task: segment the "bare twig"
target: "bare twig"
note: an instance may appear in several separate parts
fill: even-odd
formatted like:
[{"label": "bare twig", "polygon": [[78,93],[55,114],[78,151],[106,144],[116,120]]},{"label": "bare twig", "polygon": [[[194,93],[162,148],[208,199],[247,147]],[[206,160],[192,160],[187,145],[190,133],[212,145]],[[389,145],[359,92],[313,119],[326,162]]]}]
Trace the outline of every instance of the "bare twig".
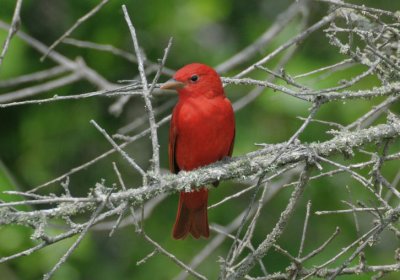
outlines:
[{"label": "bare twig", "polygon": [[[143,95],[145,103],[145,107],[148,114],[150,127],[150,131],[153,151],[152,161],[154,170],[154,176],[157,177],[160,172],[159,151],[159,147],[157,133],[157,127],[154,115],[152,104],[150,98],[151,93],[154,88],[154,83],[149,90],[144,68],[142,55],[137,38],[135,29],[131,21],[125,5],[122,6],[124,14],[125,19],[128,25],[132,38],[138,62],[138,67],[142,83],[143,89]],[[172,41],[170,40],[167,48],[166,48],[161,68],[164,63],[171,45]],[[156,82],[157,78],[154,81]]]},{"label": "bare twig", "polygon": [[46,70],[40,71],[35,73],[24,75],[19,76],[13,79],[5,80],[0,81],[0,88],[12,87],[13,86],[20,85],[24,83],[32,82],[36,82],[51,78],[60,74],[62,74],[68,71],[68,69],[63,66],[57,66]]},{"label": "bare twig", "polygon": [[1,52],[0,55],[0,70],[7,51],[9,47],[10,42],[13,36],[15,35],[19,28],[20,22],[20,12],[23,0],[17,0],[11,24],[9,28],[8,33]]},{"label": "bare twig", "polygon": [[276,20],[273,25],[268,28],[256,41],[241,51],[237,53],[233,56],[216,67],[216,70],[221,73],[225,73],[236,66],[252,58],[256,54],[260,51],[260,49],[266,45],[273,39],[287,26],[289,22],[293,20],[298,14],[302,10],[304,3],[295,2],[291,5],[283,12],[277,16]]},{"label": "bare twig", "polygon": [[338,0],[315,0],[317,1],[324,2],[342,7],[345,7],[363,11],[365,11],[378,14],[390,16],[396,19],[399,17],[399,16],[392,12],[375,8],[369,7],[367,7],[364,5],[361,6],[348,3]]},{"label": "bare twig", "polygon": [[255,251],[246,257],[243,263],[237,268],[236,272],[228,277],[228,279],[240,279],[245,276],[250,269],[254,266],[256,262],[266,254],[275,242],[280,236],[283,232],[288,221],[304,189],[307,184],[311,171],[311,167],[307,165],[303,171],[300,177],[299,183],[296,187],[292,194],[286,209],[282,212],[279,220],[276,224],[271,233],[267,235],[263,242],[259,245]]},{"label": "bare twig", "polygon": [[102,128],[93,120],[89,121],[95,126],[97,130],[99,130],[110,143],[122,156],[123,158],[127,160],[127,162],[143,176],[145,177],[146,175],[145,171],[130,157],[122,150],[120,146],[117,145],[111,137],[111,136],[108,135],[106,131]]},{"label": "bare twig", "polygon": [[307,209],[304,224],[303,231],[300,245],[298,253],[297,258],[300,258],[303,252],[305,239],[306,237],[307,230],[310,213],[311,207],[311,201],[308,201],[307,205]]},{"label": "bare twig", "polygon": [[96,218],[103,209],[107,202],[112,192],[110,190],[105,199],[96,210],[93,214],[91,218],[83,230],[78,238],[73,244],[54,266],[50,271],[43,276],[43,280],[47,280],[51,278],[52,276],[73,252],[75,250],[86,235],[91,226],[94,224]]},{"label": "bare twig", "polygon": [[[40,85],[31,87],[0,95],[0,103],[4,103],[11,102],[28,97],[29,97],[64,86],[75,82],[82,78],[79,73],[73,73],[69,75]],[[15,102],[13,105],[7,104],[0,104],[3,107],[14,106]],[[40,101],[32,101],[40,104]],[[26,102],[22,104],[29,104]],[[28,102],[33,102],[31,101],[29,101]]]},{"label": "bare twig", "polygon": [[334,20],[336,17],[336,13],[331,13],[301,33],[297,35],[279,47],[271,53],[260,60],[256,63],[242,71],[239,74],[235,75],[235,78],[239,78],[244,76],[255,70],[257,66],[260,66],[264,64],[281,52],[286,49],[293,45],[302,40],[315,31]]},{"label": "bare twig", "polygon": [[[69,171],[51,180],[32,189],[31,192],[35,192],[38,190],[55,183],[64,180],[65,178],[90,166],[102,159],[105,158],[110,155],[117,151],[119,149],[113,148],[89,161],[73,168]],[[124,143],[118,146],[121,148],[121,149],[143,137],[149,134],[150,133],[150,129],[146,129],[141,132],[131,137]],[[166,123],[170,120],[170,116],[168,116],[159,121],[157,126],[161,126],[161,125]]]},{"label": "bare twig", "polygon": [[162,254],[166,256],[172,260],[177,264],[187,271],[192,275],[198,279],[202,279],[204,280],[208,279],[204,276],[195,271],[190,267],[185,264],[177,258],[174,255],[167,251],[163,248],[156,242],[148,236],[146,234],[142,235],[144,236],[145,240],[149,242],[151,244]]},{"label": "bare twig", "polygon": [[[116,56],[119,56],[131,62],[136,63],[138,62],[136,56],[129,52],[122,50],[111,45],[107,45],[95,43],[93,42],[85,41],[69,38],[65,38],[62,42],[62,43],[72,45],[81,48],[87,48],[96,50],[101,51],[108,52]],[[161,70],[162,73],[171,76],[173,75],[175,71],[164,66]],[[144,65],[159,68],[158,64],[149,60],[145,60],[144,62],[143,60]]]},{"label": "bare twig", "polygon": [[[90,82],[102,89],[109,89],[115,87],[115,85],[109,82],[103,77],[95,71],[86,65],[81,62],[75,62],[62,55],[54,51],[48,53],[48,57],[58,64],[64,66],[68,69],[75,72],[79,72],[82,76]],[[21,31],[20,31],[15,35],[20,38],[31,46],[39,52],[44,54],[47,53],[48,47],[42,43]],[[0,28],[5,29],[11,28],[9,25],[0,20]]]},{"label": "bare twig", "polygon": [[67,30],[64,34],[51,45],[41,58],[40,60],[43,61],[54,48],[67,37],[78,27],[87,20],[98,12],[104,5],[108,3],[109,0],[103,0],[86,14],[77,20],[72,27]]}]

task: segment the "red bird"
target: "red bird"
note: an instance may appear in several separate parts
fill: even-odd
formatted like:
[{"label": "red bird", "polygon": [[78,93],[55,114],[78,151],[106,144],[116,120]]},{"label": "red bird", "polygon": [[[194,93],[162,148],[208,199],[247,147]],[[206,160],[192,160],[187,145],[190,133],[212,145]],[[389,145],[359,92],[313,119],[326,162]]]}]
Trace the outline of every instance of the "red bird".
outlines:
[{"label": "red bird", "polygon": [[[162,85],[161,89],[173,89],[178,91],[179,100],[173,111],[170,127],[169,142],[169,162],[171,172],[177,173],[181,170],[189,171],[218,161],[232,154],[235,132],[234,112],[230,101],[226,98],[221,80],[215,70],[204,64],[194,63],[185,66],[176,72],[173,79]],[[173,239],[184,239],[190,232],[197,240],[200,236],[209,237],[209,232],[207,210],[208,190],[204,187],[197,191],[180,193],[177,215],[173,230]]]}]

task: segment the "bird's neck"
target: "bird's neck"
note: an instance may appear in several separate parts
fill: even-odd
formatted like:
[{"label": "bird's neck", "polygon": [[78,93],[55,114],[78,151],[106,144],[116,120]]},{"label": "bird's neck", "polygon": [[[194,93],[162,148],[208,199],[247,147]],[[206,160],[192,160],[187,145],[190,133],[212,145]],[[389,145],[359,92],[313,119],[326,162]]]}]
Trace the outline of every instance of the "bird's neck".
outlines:
[{"label": "bird's neck", "polygon": [[180,100],[185,100],[189,98],[197,98],[201,99],[204,98],[209,99],[220,98],[224,98],[225,96],[223,89],[222,92],[211,90],[206,91],[202,92],[192,92],[184,90],[180,90],[182,91],[178,91],[179,99]]}]

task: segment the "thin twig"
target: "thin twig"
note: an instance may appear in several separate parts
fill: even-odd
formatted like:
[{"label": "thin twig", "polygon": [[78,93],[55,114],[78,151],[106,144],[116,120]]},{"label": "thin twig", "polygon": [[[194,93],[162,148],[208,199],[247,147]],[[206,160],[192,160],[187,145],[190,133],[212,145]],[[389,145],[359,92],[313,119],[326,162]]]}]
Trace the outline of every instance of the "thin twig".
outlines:
[{"label": "thin twig", "polygon": [[110,143],[122,156],[127,162],[143,176],[145,177],[146,175],[145,171],[129,156],[127,155],[125,151],[123,151],[121,147],[117,145],[114,141],[103,128],[102,128],[93,120],[91,120],[90,123],[94,125],[98,131],[102,133],[104,136]]},{"label": "thin twig", "polygon": [[285,209],[281,214],[280,218],[271,232],[257,248],[254,253],[252,253],[245,258],[243,263],[237,268],[236,272],[228,277],[228,279],[240,279],[245,276],[250,269],[255,265],[255,263],[267,253],[274,243],[282,234],[289,219],[304,189],[307,184],[310,174],[311,170],[310,166],[306,165],[300,177],[299,183],[296,187],[292,194],[288,204]]},{"label": "thin twig", "polygon": [[315,256],[325,249],[327,245],[329,245],[332,241],[340,232],[340,228],[338,227],[336,227],[335,232],[320,246],[319,247],[308,254],[300,259],[301,264],[302,263],[307,260]]},{"label": "thin twig", "polygon": [[47,79],[51,78],[60,74],[62,74],[68,71],[68,69],[61,65],[62,66],[56,66],[52,68],[46,70],[40,71],[30,74],[18,76],[19,77],[8,79],[10,80],[1,80],[0,83],[0,88],[10,87],[20,85],[25,83],[34,82],[38,82]]},{"label": "thin twig", "polygon": [[18,31],[21,19],[20,18],[20,12],[22,5],[23,0],[17,0],[13,15],[11,24],[9,28],[8,33],[1,52],[0,55],[0,70],[2,65],[2,64],[12,38],[16,33]]},{"label": "thin twig", "polygon": [[147,235],[145,234],[143,235],[145,239],[145,240],[149,242],[151,244],[162,254],[168,257],[169,258],[181,267],[187,271],[193,276],[198,279],[206,280],[208,279],[204,276],[195,271],[190,267],[185,264],[174,256],[174,255],[167,251],[156,242]]},{"label": "thin twig", "polygon": [[[155,120],[154,113],[152,105],[150,98],[151,92],[154,88],[153,84],[149,90],[145,72],[143,64],[143,60],[142,55],[137,38],[135,29],[131,21],[125,5],[122,5],[124,16],[129,28],[133,42],[134,47],[136,55],[138,62],[138,67],[142,83],[143,89],[143,95],[149,120],[151,137],[153,152],[152,160],[154,175],[157,178],[160,172],[159,152],[159,148],[157,132],[157,125]],[[162,68],[162,66],[165,62],[169,49],[171,46],[172,41],[170,39],[169,44],[165,50],[164,55],[163,62],[160,68]]]},{"label": "thin twig", "polygon": [[[38,85],[19,90],[13,92],[7,93],[0,95],[0,103],[5,103],[7,104],[0,104],[3,108],[16,105],[15,103],[9,104],[6,102],[13,102],[17,100],[43,93],[75,82],[82,78],[80,73],[73,73],[69,75],[52,81],[51,81]],[[32,103],[32,101],[22,103],[25,104],[29,104],[28,102]],[[39,100],[33,102],[40,104]]]},{"label": "thin twig", "polygon": [[304,223],[302,237],[301,236],[301,241],[298,253],[297,258],[300,258],[303,252],[304,246],[307,230],[310,213],[311,207],[311,201],[308,201],[307,206],[306,214]]},{"label": "thin twig", "polygon": [[324,71],[334,69],[336,68],[344,65],[353,63],[354,65],[353,59],[346,59],[344,60],[339,62],[332,65],[327,66],[319,68],[315,70],[297,75],[293,77],[294,79],[303,78],[307,76],[313,75]]},{"label": "thin twig", "polygon": [[[81,48],[87,48],[96,50],[101,51],[108,52],[116,56],[122,57],[123,58],[131,62],[136,63],[137,63],[137,57],[132,54],[131,53],[121,49],[115,47],[111,45],[106,45],[92,42],[79,40],[71,38],[65,38],[62,42],[62,43],[72,45]],[[161,71],[164,74],[171,76],[176,72],[172,69],[166,68],[165,65]],[[149,60],[145,60],[147,61],[143,61],[144,65],[159,68],[158,64]]]},{"label": "thin twig", "polygon": [[[93,84],[102,89],[108,89],[113,88],[116,86],[109,82],[103,77],[98,73],[89,67],[81,61],[75,62],[57,52],[54,50],[46,55],[56,63],[64,66],[68,69],[77,73],[79,73],[86,79]],[[15,35],[18,37],[42,54],[47,53],[48,47],[34,38],[21,31],[20,31]],[[0,20],[0,28],[5,29],[11,28],[9,25]]]},{"label": "thin twig", "polygon": [[295,2],[286,9],[285,11],[278,15],[273,25],[269,26],[267,30],[255,41],[253,43],[231,57],[227,60],[220,64],[215,68],[218,73],[224,73],[232,69],[236,66],[250,59],[255,55],[266,45],[280,33],[288,24],[291,21],[301,12],[303,3]]},{"label": "thin twig", "polygon": [[361,6],[352,4],[337,0],[315,0],[317,1],[324,2],[335,5],[339,6],[344,7],[365,11],[378,14],[390,16],[396,19],[399,17],[399,16],[392,12],[380,9],[369,7],[367,7],[364,5]]},{"label": "thin twig", "polygon": [[83,239],[86,235],[91,226],[94,224],[96,217],[100,214],[107,202],[112,192],[112,190],[109,192],[104,200],[94,212],[91,218],[77,239],[74,243],[60,259],[53,267],[50,271],[43,276],[43,280],[47,280],[51,278],[52,276],[56,271],[62,265],[78,246]]},{"label": "thin twig", "polygon": [[67,37],[78,27],[87,20],[98,12],[104,5],[108,3],[109,0],[103,0],[86,14],[77,20],[72,27],[71,27],[58,39],[52,44],[40,59],[42,61],[46,58],[51,51],[62,41]]},{"label": "thin twig", "polygon": [[[69,171],[55,178],[36,187],[31,190],[30,192],[35,192],[41,189],[57,182],[59,182],[63,180],[67,177],[72,175],[82,170],[83,170],[99,161],[99,160],[103,159],[117,151],[119,150],[115,148],[113,148],[85,163],[80,165],[73,168]],[[125,142],[120,145],[119,146],[120,149],[124,148],[128,145],[136,141],[149,134],[150,133],[150,129],[146,129],[141,132],[133,136],[132,136]],[[169,121],[171,116],[167,116],[158,122],[158,126],[160,126],[168,122]]]},{"label": "thin twig", "polygon": [[336,17],[336,13],[331,13],[316,23],[311,26],[307,29],[301,33],[297,35],[280,46],[271,53],[244,70],[242,71],[238,74],[233,77],[238,78],[245,76],[254,70],[255,70],[257,65],[263,65],[274,57],[281,52],[286,49],[293,45],[302,40],[315,31],[334,20]]}]

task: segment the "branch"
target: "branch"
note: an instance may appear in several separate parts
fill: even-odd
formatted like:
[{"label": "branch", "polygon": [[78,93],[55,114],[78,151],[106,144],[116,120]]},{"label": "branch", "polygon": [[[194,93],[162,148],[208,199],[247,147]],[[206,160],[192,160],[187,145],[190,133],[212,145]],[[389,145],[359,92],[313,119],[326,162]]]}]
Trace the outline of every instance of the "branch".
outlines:
[{"label": "branch", "polygon": [[50,46],[46,52],[41,58],[40,60],[43,61],[54,48],[62,41],[73,32],[76,28],[87,20],[98,12],[109,0],[103,0],[86,14],[77,20],[72,27],[68,29],[65,33]]},{"label": "branch", "polygon": [[9,27],[8,34],[3,46],[3,48],[0,54],[0,68],[1,70],[2,63],[9,46],[11,40],[14,35],[15,35],[19,28],[20,22],[20,12],[22,4],[22,0],[17,0],[11,24]]},{"label": "branch", "polygon": [[[72,71],[81,73],[83,77],[93,84],[102,89],[109,89],[114,87],[115,85],[109,82],[103,77],[94,70],[90,68],[84,64],[75,62],[71,60],[57,52],[53,51],[47,55],[48,57],[58,64],[64,66]],[[39,52],[43,54],[47,52],[48,48],[47,46],[32,37],[21,31],[20,31],[15,35],[27,43]],[[0,28],[9,30],[10,26],[4,22],[0,20]]]},{"label": "branch", "polygon": [[[370,143],[380,142],[386,139],[398,139],[400,136],[400,123],[399,119],[392,118],[388,124],[383,124],[353,132],[343,132],[339,134],[332,139],[321,143],[301,144],[293,144],[287,148],[275,162],[272,166],[271,163],[282,150],[285,144],[281,144],[269,145],[265,148],[248,154],[243,156],[234,158],[225,162],[219,162],[193,171],[187,172],[183,171],[176,175],[171,174],[161,176],[160,182],[138,188],[113,193],[110,197],[110,202],[117,203],[128,201],[133,204],[140,205],[145,201],[157,196],[161,193],[174,193],[185,190],[188,191],[195,188],[210,184],[216,180],[242,179],[244,177],[257,175],[266,170],[272,172],[284,166],[305,161],[316,156],[328,157],[338,153],[348,154],[354,149],[359,148]],[[58,207],[50,209],[27,212],[13,212],[7,209],[14,203],[4,203],[0,204],[0,225],[11,224],[26,224],[26,220],[34,220],[41,217],[59,217],[84,212],[91,209],[96,202],[80,200],[76,198],[73,203],[62,201],[68,203],[68,207],[63,207],[63,203]],[[101,203],[102,199],[96,198],[97,203]],[[40,203],[42,200],[35,200],[35,204]],[[43,200],[44,205],[50,202],[47,200]],[[27,200],[25,204],[31,204]],[[54,198],[56,202],[58,198]]]},{"label": "branch", "polygon": [[273,25],[269,26],[267,30],[253,43],[227,60],[215,67],[216,71],[220,73],[224,73],[232,69],[238,65],[250,59],[255,55],[259,53],[261,49],[274,39],[302,10],[304,7],[306,1],[302,1],[302,3],[298,3],[297,1],[291,5],[283,12],[277,16],[276,20]]},{"label": "branch", "polygon": [[297,203],[301,196],[308,182],[310,175],[311,171],[311,167],[307,163],[300,177],[298,185],[295,188],[285,209],[281,214],[280,218],[271,232],[257,248],[254,252],[247,256],[244,260],[239,266],[234,274],[230,275],[227,279],[242,279],[261,258],[266,254],[283,232],[289,219],[293,212]]},{"label": "branch", "polygon": [[[143,59],[142,55],[137,38],[135,29],[131,21],[125,5],[121,5],[123,10],[125,19],[127,23],[131,34],[136,55],[138,62],[138,67],[142,83],[143,89],[143,95],[145,103],[145,108],[147,112],[150,126],[150,130],[152,146],[153,150],[152,162],[154,167],[154,176],[157,177],[160,173],[159,150],[158,138],[157,133],[157,127],[154,115],[152,104],[150,100],[150,96],[154,87],[157,78],[157,74],[154,84],[149,89],[143,63]],[[163,62],[164,64],[171,44],[171,40],[168,46],[165,51]]]}]

